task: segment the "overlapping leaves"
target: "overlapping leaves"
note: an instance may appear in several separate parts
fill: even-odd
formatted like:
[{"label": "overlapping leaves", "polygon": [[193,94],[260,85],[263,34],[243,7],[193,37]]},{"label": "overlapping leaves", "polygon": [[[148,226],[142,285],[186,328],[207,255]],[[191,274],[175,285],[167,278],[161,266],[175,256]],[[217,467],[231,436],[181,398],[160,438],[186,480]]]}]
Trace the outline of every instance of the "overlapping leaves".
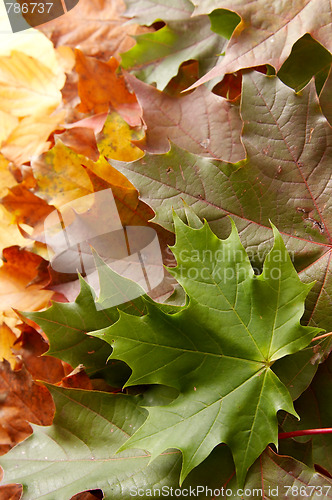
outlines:
[{"label": "overlapping leaves", "polygon": [[302,278],[309,282],[316,279],[316,284],[310,293],[307,303],[306,319],[314,325],[329,329],[330,323],[328,310],[331,305],[331,181],[330,170],[332,133],[331,128],[321,113],[313,83],[305,88],[301,95],[297,95],[277,78],[253,72],[244,75],[241,112],[244,123],[242,137],[247,153],[247,161],[236,164],[215,161],[192,154],[173,145],[169,152],[163,155],[146,154],[144,159],[128,164],[111,162],[130,179],[140,192],[141,198],[153,208],[156,214],[154,221],[169,229],[173,227],[171,212],[172,207],[184,214],[183,200],[193,209],[200,218],[206,218],[214,232],[221,238],[227,234],[228,223],[225,215],[232,215],[241,234],[242,240],[250,254],[256,267],[260,268],[262,257],[270,246],[271,234],[269,219],[273,221],[285,237],[287,247],[294,257],[294,262]]},{"label": "overlapping leaves", "polygon": [[[79,8],[44,28],[55,44],[79,45],[83,53],[77,55],[81,106],[70,109],[79,100],[73,91],[74,71],[63,91],[64,73],[71,69],[74,60],[68,47],[55,52],[45,37],[37,48],[28,39],[12,53],[4,43],[2,73],[10,74],[10,83],[3,81],[2,153],[17,165],[12,169],[5,158],[1,162],[3,247],[29,243],[23,223],[34,229],[29,238],[43,241],[39,233],[44,216],[64,201],[111,186],[123,224],[149,224],[154,212],[139,199],[136,189],[99,156],[130,162],[144,155],[129,140],[143,138],[136,97],[128,91],[115,59],[103,61],[133,45],[126,33],[147,32],[123,58],[123,64],[144,80],[162,88],[181,70],[164,92],[131,78],[146,126],[146,138],[135,143],[148,153],[136,163],[116,165],[134,182],[144,200],[156,211],[155,221],[172,230],[171,207],[199,228],[200,223],[183,200],[222,238],[230,231],[225,215],[232,214],[257,274],[273,242],[269,218],[278,226],[303,281],[316,282],[308,294],[303,324],[330,329],[331,285],[331,137],[330,6],[327,1],[297,0],[290,5],[281,2],[203,1],[127,0],[127,17],[152,28],[124,28],[118,18],[123,5],[81,0]],[[224,440],[232,450],[240,483],[248,467],[268,442],[276,442],[276,412],[281,408],[294,414],[291,401],[312,385],[294,404],[302,420],[297,424],[295,417],[278,418],[285,431],[330,425],[330,359],[313,375],[330,350],[328,338],[306,348],[315,330],[299,326],[304,299],[310,287],[300,283],[288,260],[272,262],[281,241],[278,234],[260,277],[255,277],[243,249],[238,253],[235,312],[249,316],[248,331],[253,325],[258,351],[244,335],[242,326],[229,319],[233,313],[213,307],[213,284],[199,275],[200,257],[187,258],[196,238],[176,246],[179,267],[173,272],[191,297],[185,308],[158,305],[145,297],[124,303],[127,283],[101,265],[101,295],[96,304],[92,289],[81,279],[81,292],[73,304],[54,304],[49,310],[29,316],[40,324],[50,340],[50,355],[69,361],[76,369],[66,382],[73,385],[77,373],[82,374],[87,387],[123,387],[130,373],[125,359],[134,371],[127,384],[155,384],[140,398],[144,405],[154,402],[147,421],[126,444],[116,436],[106,440],[104,431],[117,421],[122,430],[144,420],[136,398],[90,392],[80,393],[51,388],[58,409],[54,424],[46,429],[35,427],[35,435],[5,458],[6,479],[24,483],[26,497],[37,498],[41,489],[45,498],[62,498],[84,488],[102,488],[107,499],[128,493],[128,472],[137,485],[178,484],[180,453],[159,457],[149,465],[146,452],[111,455],[118,445],[147,448],[154,457],[169,446],[182,449],[184,457],[182,477],[218,443]],[[53,292],[40,289],[48,283],[47,262],[25,250],[14,247],[4,250],[3,282],[12,284],[12,296],[3,285],[6,322],[13,319],[8,297],[18,297],[31,310],[45,306]],[[321,496],[319,487],[329,489],[329,481],[300,463],[265,450],[251,467],[244,485],[251,490],[261,486],[263,499],[272,488],[293,486],[291,495],[311,491],[312,499]],[[227,484],[237,498],[232,460],[227,446],[218,446],[194,472],[196,484]],[[290,441],[279,449],[311,466],[316,462],[326,476],[331,472],[330,440],[316,435],[312,444]],[[180,97],[180,92],[212,68],[205,80],[231,72],[214,91],[231,99],[239,96],[243,68],[267,64],[268,75],[277,70],[278,79],[252,73],[244,76],[241,110],[243,130],[236,102],[227,101],[203,88]],[[68,125],[57,146],[29,166],[32,153],[46,151],[53,143],[53,132],[63,120],[61,114],[35,116],[35,111],[52,111],[58,104],[66,108],[65,122],[77,119],[77,112],[100,113]],[[279,311],[291,320],[276,330],[267,321],[277,289],[267,289],[272,269],[283,269],[279,297],[286,302]],[[12,354],[16,321],[2,327],[1,353],[15,365],[19,354],[32,377],[56,383],[58,379],[40,377],[27,366],[25,348]],[[63,486],[58,467],[59,450],[48,437],[66,446],[69,479]],[[203,247],[208,252],[209,229],[184,229],[178,220],[179,234],[206,235]],[[96,438],[80,425],[79,407],[86,422],[97,422],[100,433]],[[101,304],[115,293],[122,293],[120,311]],[[95,446],[104,466],[97,474],[92,473],[96,454],[84,455]],[[14,79],[15,66],[24,60],[26,68],[37,67],[37,80],[20,67]],[[30,278],[18,270],[28,260],[43,266],[33,267]],[[14,399],[12,390],[3,406],[9,421]],[[158,392],[161,382],[176,387],[163,399]],[[58,290],[76,296],[71,282],[61,283],[62,276]],[[126,126],[114,112],[105,118],[111,104],[133,128]],[[264,353],[270,335],[272,348],[283,330],[281,345]],[[4,363],[12,380],[23,376]],[[77,439],[61,442],[67,428]],[[106,363],[112,348],[98,336],[116,346],[113,359]],[[42,243],[29,248],[46,257]],[[235,291],[224,275],[227,297]],[[37,107],[30,108],[34,91],[40,98]],[[288,293],[298,287],[299,294],[294,303]],[[180,342],[195,342],[194,354]],[[48,97],[39,89],[42,80],[47,82]],[[53,474],[47,477],[42,473],[46,462]],[[10,217],[26,238],[25,242],[13,224],[8,228]],[[111,406],[120,410],[109,423]],[[305,333],[292,343],[291,336],[301,331]],[[102,377],[91,381],[82,370],[82,362],[91,378]],[[210,272],[218,274],[218,258]],[[38,445],[38,461],[31,453]],[[104,481],[108,472],[116,482]],[[315,83],[302,90],[314,75]],[[234,230],[230,238],[221,244],[236,240]],[[26,453],[22,468],[15,467]],[[205,351],[203,363],[194,363]],[[62,370],[65,363],[52,359]],[[85,478],[78,476],[84,463]],[[13,435],[9,448],[19,440]],[[8,107],[8,88],[13,106]],[[122,424],[128,413],[132,421]],[[190,442],[202,443],[198,450]],[[66,396],[77,394],[69,403]],[[172,302],[182,303],[174,294]],[[85,57],[98,54],[99,60]],[[300,92],[295,94],[282,83]],[[143,361],[140,367],[134,354]],[[166,233],[160,244],[165,247]]]},{"label": "overlapping leaves", "polygon": [[317,0],[295,0],[290,6],[278,1],[269,2],[258,0],[253,3],[244,2],[240,0],[235,1],[199,0],[193,0],[196,7],[194,14],[200,14],[207,13],[220,8],[233,10],[242,17],[241,23],[237,26],[227,47],[225,56],[221,62],[204,77],[199,81],[202,83],[212,78],[236,71],[242,68],[257,66],[268,63],[279,69],[290,53],[295,42],[306,33],[310,33],[314,38],[331,51],[330,25],[331,21],[331,6],[328,0],[321,2]]},{"label": "overlapping leaves", "polygon": [[91,334],[107,341],[113,346],[115,358],[123,360],[134,370],[126,385],[149,384],[171,385],[181,391],[179,397],[168,406],[152,408],[146,422],[125,445],[123,449],[130,447],[148,449],[154,458],[168,448],[179,448],[183,453],[182,481],[192,469],[203,461],[217,444],[225,441],[232,450],[239,483],[243,484],[247,470],[268,444],[277,441],[276,411],[283,409],[294,414],[290,394],[270,368],[275,360],[304,348],[319,329],[301,326],[299,322],[304,310],[304,300],[311,286],[301,283],[287,253],[279,233],[274,229],[275,244],[265,261],[262,275],[256,277],[234,226],[227,240],[221,241],[212,232],[206,223],[201,229],[192,229],[175,217],[177,242],[173,249],[179,266],[171,271],[189,296],[190,304],[177,313],[168,314],[150,300],[145,299],[148,314],[139,318],[120,312],[120,320],[111,327]]}]

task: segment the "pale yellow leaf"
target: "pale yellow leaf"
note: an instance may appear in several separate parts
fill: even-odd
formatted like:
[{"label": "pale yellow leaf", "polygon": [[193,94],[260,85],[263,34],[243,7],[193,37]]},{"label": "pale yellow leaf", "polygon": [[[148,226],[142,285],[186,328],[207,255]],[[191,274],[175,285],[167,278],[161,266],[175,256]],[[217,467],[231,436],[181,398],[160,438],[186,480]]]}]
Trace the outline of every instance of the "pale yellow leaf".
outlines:
[{"label": "pale yellow leaf", "polygon": [[28,116],[20,120],[19,124],[11,133],[7,139],[2,145],[2,153],[11,161],[19,165],[30,160],[33,156],[37,156],[48,150],[50,144],[47,140],[49,136],[54,130],[58,128],[63,121],[65,116],[65,112],[61,112],[52,115]]}]

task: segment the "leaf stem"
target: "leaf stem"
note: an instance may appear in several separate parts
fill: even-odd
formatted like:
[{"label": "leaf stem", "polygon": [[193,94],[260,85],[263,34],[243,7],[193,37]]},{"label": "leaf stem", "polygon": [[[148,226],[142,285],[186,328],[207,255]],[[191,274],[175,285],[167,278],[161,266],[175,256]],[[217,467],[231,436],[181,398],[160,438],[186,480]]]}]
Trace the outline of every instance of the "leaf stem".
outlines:
[{"label": "leaf stem", "polygon": [[287,432],[282,432],[278,434],[278,440],[283,439],[295,437],[300,436],[310,435],[319,434],[332,434],[332,428],[320,428],[316,429],[310,429],[302,430]]},{"label": "leaf stem", "polygon": [[329,336],[332,336],[332,332],[328,332],[328,333],[323,334],[312,339],[311,342],[313,342],[317,340],[319,340],[323,338],[325,338]]}]

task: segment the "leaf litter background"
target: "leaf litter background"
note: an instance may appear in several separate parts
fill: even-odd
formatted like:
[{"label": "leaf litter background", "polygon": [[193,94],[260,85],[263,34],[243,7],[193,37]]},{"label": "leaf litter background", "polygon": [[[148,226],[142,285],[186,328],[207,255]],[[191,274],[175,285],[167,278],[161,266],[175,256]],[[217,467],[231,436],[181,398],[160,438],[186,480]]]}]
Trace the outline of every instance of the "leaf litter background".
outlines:
[{"label": "leaf litter background", "polygon": [[[144,406],[157,407],[174,401],[177,390],[155,385],[122,389],[131,371],[115,356],[105,365],[113,348],[90,332],[109,328],[120,316],[116,310],[95,311],[90,288],[75,275],[63,275],[50,269],[43,233],[43,219],[66,202],[111,186],[123,225],[149,225],[157,230],[166,266],[176,265],[168,245],[174,244],[172,209],[193,227],[200,227],[197,218],[206,220],[219,239],[229,237],[231,215],[254,268],[258,273],[273,242],[270,220],[278,227],[302,282],[315,283],[307,296],[302,324],[331,332],[331,53],[331,15],[329,3],[299,0],[286,9],[278,2],[213,2],[127,0],[127,12],[122,2],[82,1],[69,14],[28,33],[1,36],[0,73],[1,154],[0,158],[1,194],[0,218],[3,264],[0,270],[1,308],[1,398],[0,441],[5,483],[24,483],[24,498],[103,498],[126,498],[130,487],[178,486],[181,467],[181,453],[170,446],[150,464],[148,451],[130,449],[114,454],[148,417]],[[280,431],[331,426],[331,398],[330,341],[326,338],[275,362],[272,369],[289,390],[301,422],[283,412],[278,412]],[[281,440],[278,449],[267,448],[250,468],[245,485],[249,488],[289,485],[330,485],[332,440],[327,436]],[[183,485],[205,484],[213,488],[237,488],[233,462],[229,449],[221,444],[188,476]],[[165,270],[165,280],[153,296],[164,314],[174,315],[184,302],[184,294],[174,278]],[[144,301],[138,299],[119,308],[138,317],[147,312]],[[0,498],[21,498],[21,486],[1,486]],[[111,293],[116,281],[113,274],[101,277],[104,297]],[[186,94],[180,92],[205,80],[208,84]],[[45,478],[44,467],[51,467],[52,474]],[[119,63],[132,74],[119,72]],[[32,311],[24,317],[17,311]]]}]

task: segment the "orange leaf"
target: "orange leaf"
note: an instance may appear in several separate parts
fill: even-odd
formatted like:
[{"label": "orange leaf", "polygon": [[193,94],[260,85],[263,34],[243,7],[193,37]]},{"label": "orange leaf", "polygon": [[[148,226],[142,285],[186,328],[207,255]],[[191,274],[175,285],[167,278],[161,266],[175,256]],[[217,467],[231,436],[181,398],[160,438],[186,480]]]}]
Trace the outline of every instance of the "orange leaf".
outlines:
[{"label": "orange leaf", "polygon": [[0,498],[2,498],[5,500],[20,500],[22,497],[23,492],[23,488],[22,485],[18,484],[8,484],[10,485],[5,485],[0,487]]},{"label": "orange leaf", "polygon": [[42,199],[38,197],[30,191],[27,188],[24,183],[15,186],[9,189],[9,194],[0,200],[3,205],[15,218],[15,222],[19,224],[22,223],[29,225],[33,227],[42,222],[47,215],[54,210],[54,207],[49,205]]},{"label": "orange leaf", "polygon": [[93,386],[87,374],[86,374],[82,365],[80,365],[70,373],[70,374],[63,378],[60,385],[67,388],[76,388],[88,390],[93,390]]},{"label": "orange leaf", "polygon": [[111,105],[132,127],[141,125],[140,108],[134,94],[130,92],[127,87],[123,76],[116,73],[119,65],[118,61],[113,57],[107,62],[103,62],[91,57],[85,56],[80,50],[76,49],[75,53],[76,57],[76,70],[79,76],[78,89],[81,102],[77,109],[81,112],[86,113],[92,112],[97,113],[107,112]]},{"label": "orange leaf", "polygon": [[44,338],[33,328],[26,324],[24,324],[19,327],[23,330],[16,342],[14,352],[19,355],[23,362],[25,367],[29,372],[34,380],[40,380],[54,384],[61,381],[71,367],[60,360],[50,356],[42,356],[48,349],[48,344]]},{"label": "orange leaf", "polygon": [[[39,256],[26,250],[21,249],[17,246],[7,248],[3,250],[4,265],[0,269],[0,294],[1,298],[0,311],[4,312],[12,308],[29,311],[38,310],[46,306],[54,293],[50,291],[41,289],[42,284],[30,284],[35,280],[41,280],[46,284],[47,280],[45,268],[47,266],[47,262]],[[44,271],[44,275],[40,276],[40,271]]]},{"label": "orange leaf", "polygon": [[54,413],[54,405],[53,400],[48,390],[43,386],[36,384],[29,373],[25,368],[15,371],[11,370],[10,365],[7,361],[3,361],[0,365],[0,388],[1,400],[0,407],[1,411],[0,430],[0,452],[4,453],[17,443],[21,441],[32,432],[29,422],[40,425],[51,425]]}]

